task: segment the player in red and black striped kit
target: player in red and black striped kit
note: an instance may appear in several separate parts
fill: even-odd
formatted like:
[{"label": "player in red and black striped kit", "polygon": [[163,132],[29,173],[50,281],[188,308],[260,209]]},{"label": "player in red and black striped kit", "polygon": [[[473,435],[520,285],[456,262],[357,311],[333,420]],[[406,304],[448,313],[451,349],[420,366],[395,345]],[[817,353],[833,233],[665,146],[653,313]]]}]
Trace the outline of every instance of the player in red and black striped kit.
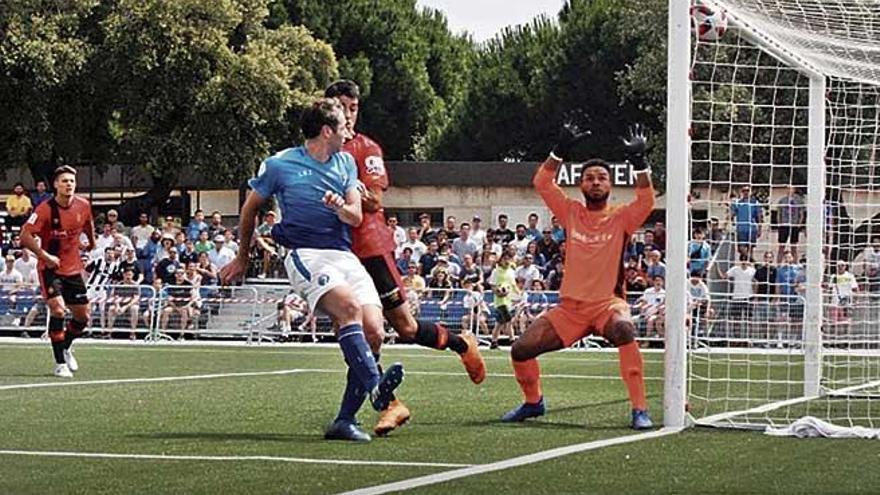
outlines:
[{"label": "player in red and black striped kit", "polygon": [[[90,203],[84,198],[75,195],[76,183],[76,170],[69,166],[62,166],[55,169],[53,181],[55,194],[53,198],[40,204],[23,226],[21,240],[22,246],[35,253],[38,259],[38,271],[43,297],[49,309],[49,333],[56,365],[54,371],[55,376],[71,378],[79,366],[71,351],[72,341],[81,335],[89,322],[89,303],[85,284],[82,276],[83,264],[80,255],[82,248],[90,251],[95,248],[95,231]],[[73,317],[64,328],[65,308],[70,308]],[[82,245],[81,234],[86,234],[87,244]]]},{"label": "player in red and black striped kit", "polygon": [[[380,146],[368,137],[355,131],[358,116],[360,93],[357,84],[349,80],[339,80],[330,85],[325,92],[325,96],[339,99],[343,106],[351,138],[344,144],[343,149],[354,157],[358,170],[358,178],[363,185],[363,220],[359,227],[353,229],[353,251],[361,261],[373,280],[382,302],[384,315],[399,336],[401,340],[440,350],[449,348],[459,354],[471,380],[478,385],[483,381],[486,373],[483,359],[479,352],[476,338],[470,333],[459,335],[454,334],[438,323],[415,319],[409,309],[402,280],[396,266],[394,256],[395,244],[392,231],[387,226],[382,206],[382,197],[389,184]],[[396,398],[382,414],[374,430],[381,437],[406,422],[410,416],[408,408]],[[365,314],[365,331],[377,362],[384,335],[381,318],[369,325]]]}]

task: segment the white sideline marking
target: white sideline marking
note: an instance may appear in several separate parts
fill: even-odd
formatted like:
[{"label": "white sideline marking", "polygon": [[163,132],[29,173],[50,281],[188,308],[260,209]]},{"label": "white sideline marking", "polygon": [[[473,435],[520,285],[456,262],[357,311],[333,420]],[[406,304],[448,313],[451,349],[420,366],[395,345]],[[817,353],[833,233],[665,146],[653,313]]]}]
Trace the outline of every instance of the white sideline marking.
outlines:
[{"label": "white sideline marking", "polygon": [[305,458],[266,456],[212,456],[190,455],[140,454],[99,453],[77,452],[31,451],[13,450],[0,450],[0,455],[8,455],[46,457],[65,457],[111,459],[130,459],[170,461],[174,460],[193,461],[263,461],[295,463],[343,465],[374,466],[409,467],[444,467],[459,468],[473,466],[468,464],[417,462],[373,461]]},{"label": "white sideline marking", "polygon": [[[71,381],[59,379],[51,382],[25,383],[0,386],[0,391],[26,389],[63,387],[70,386],[97,385],[106,385],[132,383],[146,383],[214,379],[238,377],[248,377],[282,375],[302,373],[343,373],[346,369],[319,369],[297,368],[298,369],[251,372],[229,373],[141,378],[107,379],[83,381]],[[548,378],[592,380],[620,380],[617,376],[557,374],[544,374],[541,378]],[[438,376],[465,376],[460,372],[420,371],[405,371],[406,374],[413,375]],[[506,378],[513,378],[513,374],[500,374],[488,374],[489,377]],[[662,377],[645,377],[645,380],[662,380]]]},{"label": "white sideline marking", "polygon": [[588,442],[548,450],[487,464],[479,465],[412,478],[386,484],[345,492],[339,495],[377,495],[411,489],[445,482],[453,480],[536,463],[576,453],[666,436],[680,432],[682,428],[663,428],[656,431]]},{"label": "white sideline marking", "polygon": [[[140,383],[163,382],[194,380],[213,379],[233,377],[244,377],[274,375],[286,375],[306,372],[325,371],[322,370],[290,369],[284,370],[213,374],[157,377],[147,378],[110,379],[81,381],[59,381],[48,382],[17,384],[0,386],[0,391],[21,389],[44,388],[71,386],[96,385],[131,383]],[[336,370],[325,370],[328,371],[338,371]]]},{"label": "white sideline marking", "polygon": [[[335,356],[339,355],[338,345],[334,343],[292,343],[252,344],[221,342],[187,341],[183,342],[162,342],[100,341],[81,338],[75,345],[97,350],[198,353],[202,352],[229,353],[252,352],[273,355],[299,355],[310,356],[331,354]],[[402,358],[433,359],[448,359],[455,354],[433,350],[410,344],[385,344],[383,350],[395,351],[395,356]],[[597,364],[585,358],[598,355],[617,354],[617,348],[585,349],[568,348],[555,352],[552,362],[578,362],[586,365]],[[44,348],[49,342],[15,337],[0,337],[0,348],[12,348],[21,347]],[[663,359],[652,359],[647,356],[664,353],[662,349],[641,349],[645,363],[663,364]],[[483,352],[484,360],[498,360],[509,361],[510,357],[506,349],[502,349],[503,354],[492,355]],[[564,355],[579,355],[584,357],[557,357]],[[316,350],[331,350],[336,352],[314,352]],[[405,351],[416,351],[409,354]],[[305,352],[310,348],[312,352]]]}]

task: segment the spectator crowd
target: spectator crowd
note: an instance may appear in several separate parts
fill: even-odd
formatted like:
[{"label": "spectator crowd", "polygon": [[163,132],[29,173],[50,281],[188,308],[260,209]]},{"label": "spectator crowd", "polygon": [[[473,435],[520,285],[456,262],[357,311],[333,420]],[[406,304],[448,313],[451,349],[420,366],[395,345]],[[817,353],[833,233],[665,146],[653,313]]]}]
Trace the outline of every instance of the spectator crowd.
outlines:
[{"label": "spectator crowd", "polygon": [[[485,330],[495,344],[503,334],[511,338],[555,302],[553,294],[560,289],[565,275],[566,233],[555,216],[542,223],[538,213],[530,213],[523,223],[512,223],[506,213],[499,214],[491,227],[476,215],[466,222],[449,215],[439,226],[424,212],[415,226],[401,226],[395,214],[386,219],[396,241],[395,260],[414,312],[429,300],[443,311],[454,301],[465,308],[460,325]],[[126,321],[133,339],[140,323],[149,329],[155,317],[163,330],[172,323],[181,333],[196,328],[204,309],[205,287],[217,287],[219,270],[235,257],[239,249],[235,228],[224,226],[222,212],[196,210],[186,226],[170,215],[155,221],[144,211],[134,226],[125,226],[114,209],[96,217],[97,241],[94,251],[82,253],[90,298],[96,302],[96,323],[102,328],[115,328],[118,318]],[[803,316],[805,272],[803,261],[797,259],[799,235],[805,221],[804,200],[793,186],[776,204],[777,249],[763,253],[760,264],[753,261],[753,252],[761,237],[765,209],[745,185],[730,199],[727,223],[714,218],[694,229],[687,249],[691,322],[699,333],[713,317],[740,323],[756,316],[771,321],[794,322]],[[666,228],[660,220],[632,235],[623,256],[623,284],[634,312],[647,336],[663,336],[666,269]],[[0,275],[0,299],[7,310],[20,300],[33,301],[20,323],[28,327],[44,306],[40,304],[35,255],[21,248],[18,230],[36,206],[51,197],[41,181],[30,195],[20,183],[6,199],[5,229],[0,241],[5,268]],[[827,287],[833,298],[833,321],[844,325],[848,320],[854,293],[864,288],[880,293],[880,236],[864,251],[860,281],[850,271],[848,263],[840,261],[828,278]],[[284,277],[284,249],[274,243],[270,232],[278,220],[276,212],[266,212],[256,230],[250,275],[257,278]],[[294,299],[279,306],[278,327],[290,331],[290,314],[301,316],[314,329],[314,318],[302,312],[302,303]],[[736,245],[738,262],[724,270],[712,260],[727,234]],[[722,314],[717,314],[707,283],[709,279],[731,281]],[[156,309],[150,300],[161,294],[165,306]],[[146,298],[142,286],[151,286]],[[453,301],[453,290],[461,295]]]}]

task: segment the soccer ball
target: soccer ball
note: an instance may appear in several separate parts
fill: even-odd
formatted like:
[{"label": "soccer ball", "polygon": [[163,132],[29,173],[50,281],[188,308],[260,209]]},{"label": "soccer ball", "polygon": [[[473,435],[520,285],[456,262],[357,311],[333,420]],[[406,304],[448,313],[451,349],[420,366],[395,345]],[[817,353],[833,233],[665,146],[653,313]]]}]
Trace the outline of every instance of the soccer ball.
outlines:
[{"label": "soccer ball", "polygon": [[725,11],[721,9],[713,9],[703,5],[693,6],[691,11],[694,28],[700,40],[705,41],[717,41],[721,39],[727,30],[728,24],[727,16]]}]

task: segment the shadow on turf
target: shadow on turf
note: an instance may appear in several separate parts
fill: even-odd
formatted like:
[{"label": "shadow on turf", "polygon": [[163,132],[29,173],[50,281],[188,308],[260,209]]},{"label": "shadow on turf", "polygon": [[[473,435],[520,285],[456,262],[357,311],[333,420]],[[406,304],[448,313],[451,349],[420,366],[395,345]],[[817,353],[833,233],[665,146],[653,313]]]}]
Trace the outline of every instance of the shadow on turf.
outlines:
[{"label": "shadow on turf", "polygon": [[225,441],[264,441],[287,442],[308,443],[325,443],[320,433],[310,434],[266,433],[244,433],[222,432],[158,432],[156,433],[126,435],[130,438],[161,440],[200,440],[224,442]]},{"label": "shadow on turf", "polygon": [[[555,417],[578,411],[584,412],[601,408],[623,404],[629,404],[629,399],[614,400],[573,406],[559,407],[549,407],[543,419],[530,420],[525,423],[531,427],[558,430],[578,429],[601,430],[620,430],[628,428],[618,421],[608,424],[594,424],[590,422],[590,415],[585,415],[585,421],[577,423],[546,421]],[[453,423],[458,425],[479,427],[497,425],[509,425],[500,421],[500,413],[498,418],[494,418],[482,420],[475,420]],[[442,426],[453,424],[446,422],[420,422],[419,424],[425,425]]]}]

